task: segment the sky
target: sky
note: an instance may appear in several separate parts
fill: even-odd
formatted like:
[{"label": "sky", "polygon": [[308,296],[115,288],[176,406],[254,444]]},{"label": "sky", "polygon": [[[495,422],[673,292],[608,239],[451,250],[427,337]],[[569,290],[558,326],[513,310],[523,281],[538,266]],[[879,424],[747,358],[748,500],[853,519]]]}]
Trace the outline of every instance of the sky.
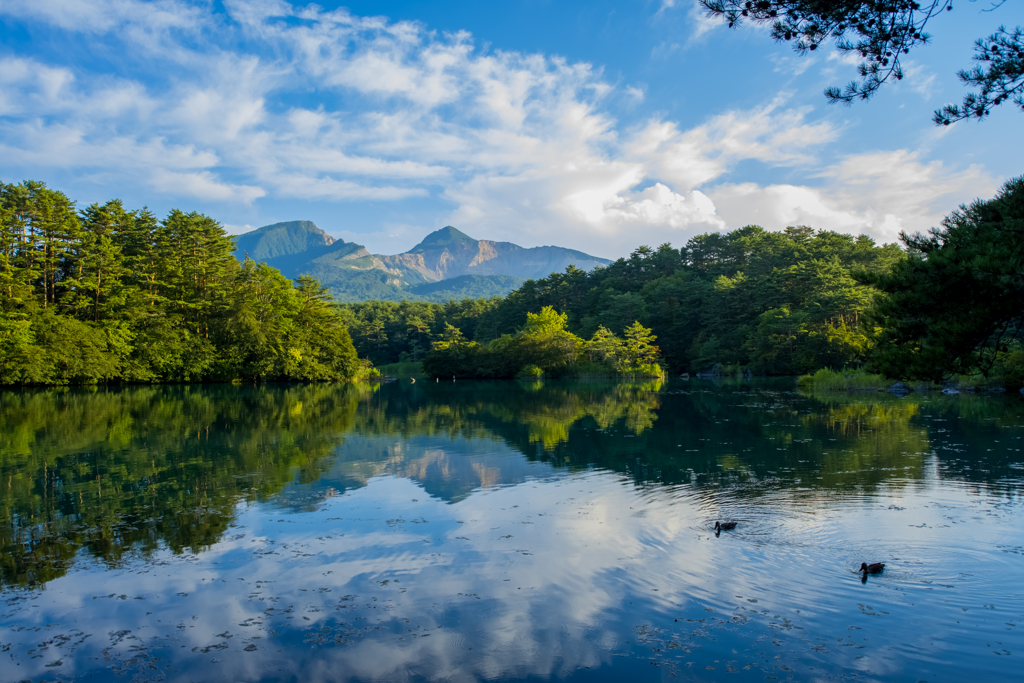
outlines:
[{"label": "sky", "polygon": [[932,43],[905,56],[906,80],[886,85],[874,99],[847,107],[827,104],[821,90],[854,79],[856,65],[830,47],[803,57],[769,39],[766,29],[747,25],[734,30],[706,17],[694,0],[507,0],[503,3],[411,1],[303,4],[272,0],[0,0],[0,181],[40,180],[78,201],[79,207],[120,197],[128,208],[147,206],[161,217],[173,208],[207,213],[235,234],[280,221],[310,220],[335,237],[365,245],[372,253],[404,253],[431,231],[450,224],[474,237],[534,246],[554,244],[609,258],[624,256],[640,245],[683,244],[694,235],[758,224],[772,231],[799,224],[895,242],[900,231],[927,231],[959,205],[992,196],[1007,179],[1022,174],[1024,115],[1010,106],[998,107],[988,120],[935,127],[931,111],[966,94],[955,73],[970,66],[974,40],[1020,20],[1017,3],[962,2],[929,24]]}]

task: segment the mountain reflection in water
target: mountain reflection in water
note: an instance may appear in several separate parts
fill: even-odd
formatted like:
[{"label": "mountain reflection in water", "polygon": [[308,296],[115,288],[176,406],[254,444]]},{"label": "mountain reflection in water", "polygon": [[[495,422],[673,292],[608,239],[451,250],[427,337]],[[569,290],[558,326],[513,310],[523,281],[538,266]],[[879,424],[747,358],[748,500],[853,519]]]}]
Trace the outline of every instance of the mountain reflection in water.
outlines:
[{"label": "mountain reflection in water", "polygon": [[[932,680],[961,675],[1011,676],[1019,670],[1024,595],[1015,587],[1024,576],[1020,496],[1024,402],[1017,397],[914,395],[803,396],[790,382],[653,382],[632,383],[476,382],[358,385],[179,386],[0,393],[0,572],[4,601],[0,617],[0,679],[321,680],[718,679],[857,677],[862,680]],[[886,572],[863,585],[854,570],[863,561],[886,561]],[[716,519],[738,520],[739,527],[716,538],[710,531]]]}]

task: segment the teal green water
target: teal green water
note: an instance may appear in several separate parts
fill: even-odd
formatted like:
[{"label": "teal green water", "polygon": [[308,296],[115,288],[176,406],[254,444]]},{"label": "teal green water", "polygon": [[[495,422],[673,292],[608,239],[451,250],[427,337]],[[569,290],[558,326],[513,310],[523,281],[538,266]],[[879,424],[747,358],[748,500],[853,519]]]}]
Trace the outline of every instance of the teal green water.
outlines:
[{"label": "teal green water", "polygon": [[[1024,607],[1024,401],[1020,396],[862,395],[819,398],[795,392],[792,381],[719,384],[696,380],[629,384],[478,382],[359,385],[180,386],[0,393],[0,680],[196,681],[829,680],[883,681],[1021,680]],[[885,571],[862,582],[860,562],[886,562]],[[737,521],[736,530],[713,534],[715,520]]]}]

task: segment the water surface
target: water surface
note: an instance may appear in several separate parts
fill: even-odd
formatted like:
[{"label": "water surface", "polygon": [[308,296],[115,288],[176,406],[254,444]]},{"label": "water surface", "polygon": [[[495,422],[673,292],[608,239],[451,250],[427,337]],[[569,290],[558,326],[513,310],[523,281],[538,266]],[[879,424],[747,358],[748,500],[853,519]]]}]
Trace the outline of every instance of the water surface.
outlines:
[{"label": "water surface", "polygon": [[[911,395],[802,396],[788,382],[715,384],[694,380],[629,384],[477,382],[358,385],[181,386],[0,393],[0,680],[248,681],[783,680],[939,681],[961,678],[1021,680],[1024,556],[1022,504],[1024,403],[1019,397]],[[887,569],[864,582],[855,570],[862,561],[884,561]],[[713,535],[717,519],[738,521],[736,530]]]}]

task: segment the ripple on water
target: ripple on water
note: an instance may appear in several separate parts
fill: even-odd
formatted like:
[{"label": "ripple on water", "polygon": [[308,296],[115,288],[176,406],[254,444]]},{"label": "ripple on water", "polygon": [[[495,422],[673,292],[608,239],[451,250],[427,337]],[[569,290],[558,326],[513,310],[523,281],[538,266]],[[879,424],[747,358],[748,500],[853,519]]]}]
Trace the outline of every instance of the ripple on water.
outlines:
[{"label": "ripple on water", "polygon": [[[130,448],[104,451],[102,438],[33,451],[41,472],[13,471],[31,485],[22,498],[3,499],[37,525],[25,566],[53,569],[45,591],[6,589],[0,640],[11,652],[0,660],[0,679],[52,678],[55,671],[107,679],[144,665],[136,644],[173,641],[167,661],[184,679],[233,680],[241,676],[307,680],[478,680],[571,678],[733,680],[894,680],[1004,679],[1017,673],[1024,646],[1016,627],[1024,617],[1024,543],[1019,452],[1000,462],[989,441],[1016,438],[1021,410],[1010,407],[997,425],[990,414],[1003,404],[972,403],[982,418],[947,407],[845,397],[818,401],[791,393],[743,393],[712,389],[660,397],[647,422],[624,424],[613,411],[641,404],[592,387],[580,392],[553,383],[507,404],[493,397],[516,393],[505,383],[487,397],[459,382],[459,401],[421,396],[415,410],[392,386],[377,387],[373,422],[311,421],[300,429],[285,429],[265,411],[294,401],[274,400],[230,413],[237,421],[214,430],[208,451],[182,450],[177,436],[141,431]],[[125,480],[96,480],[60,463],[77,458],[77,463],[109,461]],[[280,478],[237,446],[266,443],[268,463],[310,463],[299,476],[283,465]],[[63,533],[55,500],[83,518],[86,545]],[[307,396],[301,416],[313,416],[321,394],[329,398],[336,389],[323,385]],[[886,571],[861,583],[860,562],[886,561]],[[128,553],[130,543],[170,543],[152,555]],[[574,423],[570,429],[534,429],[557,413]],[[56,540],[84,560],[56,557],[47,564]],[[253,664],[279,647],[277,671]],[[715,520],[738,521],[738,528],[713,536]],[[558,446],[539,448],[533,432],[553,435]],[[265,387],[264,399],[294,390]],[[592,420],[608,426],[607,435],[593,431]],[[457,409],[473,394],[472,411]],[[127,514],[147,522],[137,530]],[[148,469],[161,470],[152,487]]]}]

